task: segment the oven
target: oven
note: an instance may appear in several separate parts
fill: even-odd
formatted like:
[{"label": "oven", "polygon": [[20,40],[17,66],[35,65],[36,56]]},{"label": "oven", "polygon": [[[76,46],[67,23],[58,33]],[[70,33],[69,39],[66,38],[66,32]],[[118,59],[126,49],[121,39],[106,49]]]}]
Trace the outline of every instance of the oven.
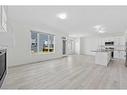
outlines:
[{"label": "oven", "polygon": [[1,51],[0,49],[0,87],[1,87],[6,74],[6,62],[7,64],[6,59],[7,59],[6,54],[6,49],[2,49]]}]

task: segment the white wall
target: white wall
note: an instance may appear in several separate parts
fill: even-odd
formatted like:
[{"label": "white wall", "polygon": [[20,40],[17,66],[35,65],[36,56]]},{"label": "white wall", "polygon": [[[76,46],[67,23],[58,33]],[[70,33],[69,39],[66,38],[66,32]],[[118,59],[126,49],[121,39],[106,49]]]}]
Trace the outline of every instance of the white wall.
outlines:
[{"label": "white wall", "polygon": [[[42,25],[38,26],[26,25],[19,22],[18,22],[13,21],[9,22],[9,27],[8,27],[9,29],[8,34],[10,34],[3,37],[5,39],[0,39],[0,43],[1,42],[5,40],[6,43],[4,44],[8,45],[8,64],[6,65],[10,66],[19,65],[33,62],[42,61],[54,58],[62,57],[62,42],[61,38],[62,36],[66,36],[68,35],[64,33],[50,27],[45,25],[46,26]],[[56,40],[55,53],[51,54],[47,54],[43,55],[43,54],[32,55],[31,52],[31,32],[29,31],[34,30],[36,31],[50,33],[56,35]],[[9,41],[13,43],[11,46],[9,43]],[[12,37],[7,37],[7,36],[11,36]]]},{"label": "white wall", "polygon": [[75,38],[75,54],[79,55],[80,53],[80,37],[76,37],[78,38]]},{"label": "white wall", "polygon": [[80,46],[81,48],[80,49],[80,53],[83,54],[91,55],[95,55],[95,52],[92,52],[92,50],[96,50],[98,47],[98,43],[99,39],[95,37],[94,38],[92,37],[88,37],[86,38],[80,38],[80,44],[81,42]]},{"label": "white wall", "polygon": [[74,38],[70,37],[69,37],[67,41],[68,53],[68,54],[72,55],[70,54],[75,54],[75,42]]}]

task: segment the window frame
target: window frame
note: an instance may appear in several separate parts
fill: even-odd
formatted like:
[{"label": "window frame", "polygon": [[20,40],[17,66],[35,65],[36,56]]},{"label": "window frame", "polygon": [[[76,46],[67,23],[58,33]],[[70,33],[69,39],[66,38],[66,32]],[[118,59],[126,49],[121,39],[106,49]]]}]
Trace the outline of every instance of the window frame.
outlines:
[{"label": "window frame", "polygon": [[[40,32],[32,30],[30,32],[32,36],[32,32],[37,33],[37,52],[32,52],[32,46],[31,47],[31,53],[32,55],[39,54],[48,55],[46,54],[51,54],[55,53],[56,49],[55,51],[56,47],[56,44],[55,46],[56,42],[56,35],[43,32]],[[40,35],[41,34],[43,34],[48,36],[48,52],[47,53],[43,52],[40,52],[40,47],[39,49],[40,45],[39,47],[40,43],[40,39],[39,41]],[[50,38],[49,40],[50,36],[53,36],[53,52],[50,52],[49,49],[49,44],[50,46],[49,42]],[[32,45],[32,37],[31,39],[31,41],[30,45]]]}]

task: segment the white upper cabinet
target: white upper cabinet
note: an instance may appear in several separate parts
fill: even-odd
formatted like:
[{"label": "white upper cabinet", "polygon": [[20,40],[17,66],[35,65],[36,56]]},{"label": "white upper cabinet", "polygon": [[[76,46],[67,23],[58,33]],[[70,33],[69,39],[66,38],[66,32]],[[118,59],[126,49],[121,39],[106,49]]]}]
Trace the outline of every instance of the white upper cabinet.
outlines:
[{"label": "white upper cabinet", "polygon": [[7,32],[7,7],[5,6],[0,6],[0,32]]},{"label": "white upper cabinet", "polygon": [[101,42],[103,46],[105,46],[105,42],[115,41],[114,40],[114,38],[112,37],[103,37],[105,38],[101,38]]}]

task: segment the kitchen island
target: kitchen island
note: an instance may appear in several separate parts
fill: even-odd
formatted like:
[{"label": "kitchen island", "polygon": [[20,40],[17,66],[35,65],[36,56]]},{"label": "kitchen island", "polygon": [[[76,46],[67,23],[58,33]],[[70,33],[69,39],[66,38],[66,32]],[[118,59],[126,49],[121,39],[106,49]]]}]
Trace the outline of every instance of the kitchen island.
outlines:
[{"label": "kitchen island", "polygon": [[104,65],[102,66],[107,66],[109,63],[111,59],[111,51],[107,51],[98,50],[93,52],[96,52],[95,59],[95,64]]}]

